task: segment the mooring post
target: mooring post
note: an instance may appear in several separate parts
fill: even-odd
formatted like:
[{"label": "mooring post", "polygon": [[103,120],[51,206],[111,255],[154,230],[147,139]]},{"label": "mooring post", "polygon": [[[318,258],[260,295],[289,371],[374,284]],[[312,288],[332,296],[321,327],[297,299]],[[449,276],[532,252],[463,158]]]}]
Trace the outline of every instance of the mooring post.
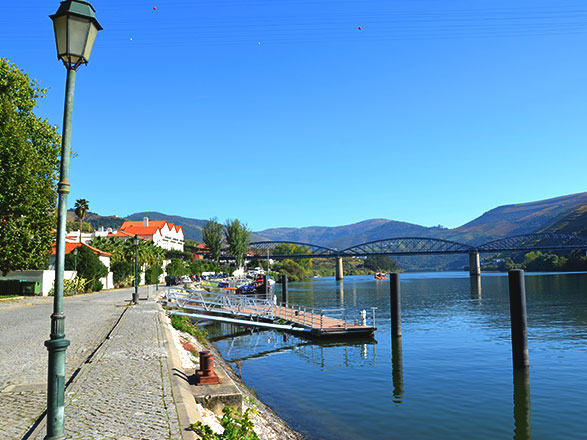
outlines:
[{"label": "mooring post", "polygon": [[529,371],[528,369],[517,369],[513,373],[514,394],[513,392],[514,420],[515,426],[513,440],[522,440],[531,439],[531,425],[530,421],[531,411],[530,384]]},{"label": "mooring post", "polygon": [[281,276],[282,292],[282,302],[287,305],[288,301],[288,281],[287,274],[286,276],[285,274]]},{"label": "mooring post", "polygon": [[390,298],[391,320],[391,333],[392,337],[401,337],[401,305],[400,282],[400,273],[389,273],[390,281]]},{"label": "mooring post", "polygon": [[514,270],[510,270],[508,274],[511,323],[512,355],[513,365],[514,369],[523,369],[529,367],[529,359],[527,337],[527,323],[526,300],[524,276],[524,271],[519,269]]}]

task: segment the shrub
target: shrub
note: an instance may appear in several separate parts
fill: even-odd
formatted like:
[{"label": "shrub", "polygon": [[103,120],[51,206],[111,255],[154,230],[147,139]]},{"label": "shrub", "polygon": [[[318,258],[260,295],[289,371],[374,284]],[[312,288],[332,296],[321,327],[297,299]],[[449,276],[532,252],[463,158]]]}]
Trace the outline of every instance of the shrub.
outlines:
[{"label": "shrub", "polygon": [[234,407],[226,406],[223,410],[223,416],[221,420],[221,424],[224,429],[222,434],[215,434],[210,427],[201,422],[197,422],[191,425],[192,430],[201,436],[202,440],[259,440],[259,436],[255,433],[253,424],[249,417],[249,413],[252,408],[247,408],[243,414],[239,413]]},{"label": "shrub", "polygon": [[113,274],[113,282],[117,285],[125,285],[134,274],[134,270],[132,265],[125,261],[117,261],[111,265],[111,270]]}]

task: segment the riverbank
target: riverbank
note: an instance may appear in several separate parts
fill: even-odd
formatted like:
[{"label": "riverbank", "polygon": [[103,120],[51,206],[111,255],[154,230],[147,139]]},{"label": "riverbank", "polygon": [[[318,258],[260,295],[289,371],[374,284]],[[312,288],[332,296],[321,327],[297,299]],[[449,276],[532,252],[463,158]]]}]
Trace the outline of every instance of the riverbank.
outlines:
[{"label": "riverbank", "polygon": [[[243,395],[243,412],[250,408],[249,417],[255,427],[255,431],[261,440],[303,440],[304,436],[295,431],[268,406],[258,399],[253,390],[250,389],[232,369],[210,342],[202,343],[189,334],[179,331],[172,327],[166,315],[165,320],[170,328],[174,343],[180,358],[183,369],[192,369],[198,361],[186,347],[193,347],[196,351],[209,350],[214,356],[214,362],[216,366],[222,368],[237,386]],[[212,412],[197,405],[204,423],[211,427],[216,432],[221,432],[222,429],[219,422],[220,418]]]}]

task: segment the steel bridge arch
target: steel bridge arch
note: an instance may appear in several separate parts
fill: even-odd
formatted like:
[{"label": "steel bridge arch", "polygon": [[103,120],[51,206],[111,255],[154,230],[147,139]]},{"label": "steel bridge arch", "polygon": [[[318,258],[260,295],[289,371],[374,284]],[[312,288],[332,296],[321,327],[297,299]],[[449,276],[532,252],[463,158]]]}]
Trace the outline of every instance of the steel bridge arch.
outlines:
[{"label": "steel bridge arch", "polygon": [[[262,241],[260,242],[255,242],[249,243],[248,250],[273,251],[278,246],[282,244],[293,244],[299,246],[306,247],[311,252],[308,254],[280,254],[270,253],[269,256],[274,259],[299,259],[306,258],[329,257],[334,257],[339,255],[339,251],[326,247],[313,244],[293,241]],[[258,257],[262,257],[266,256],[261,253]]]},{"label": "steel bridge arch", "polygon": [[539,250],[587,250],[587,239],[581,236],[551,233],[537,233],[533,234],[525,234],[507,237],[491,241],[481,245],[477,248],[478,252],[487,253],[495,252]]},{"label": "steel bridge arch", "polygon": [[339,255],[344,257],[361,256],[403,255],[442,254],[468,254],[477,251],[474,247],[458,242],[440,239],[423,237],[397,237],[387,239],[377,240],[350,247],[341,251]]}]

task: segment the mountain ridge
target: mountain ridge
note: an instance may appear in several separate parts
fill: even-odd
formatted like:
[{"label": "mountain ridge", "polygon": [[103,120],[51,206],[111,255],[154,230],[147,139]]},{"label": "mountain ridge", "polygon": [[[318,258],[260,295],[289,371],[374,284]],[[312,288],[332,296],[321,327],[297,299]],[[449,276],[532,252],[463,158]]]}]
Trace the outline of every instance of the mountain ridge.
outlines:
[{"label": "mountain ridge", "polygon": [[[417,236],[459,241],[473,245],[507,236],[541,232],[554,232],[587,236],[587,192],[583,192],[542,200],[517,204],[502,205],[485,212],[480,216],[456,228],[450,229],[439,226],[428,227],[406,222],[377,218],[339,226],[311,226],[299,228],[291,227],[271,228],[251,233],[251,241],[291,241],[314,244],[333,248],[342,249],[358,244],[387,238]],[[91,223],[94,228],[101,226],[117,228],[125,220],[142,220],[145,216],[152,220],[165,220],[181,225],[184,230],[185,238],[189,240],[202,241],[202,228],[208,220],[166,214],[155,211],[132,213],[125,218],[114,216],[101,216],[90,211],[84,221]]]}]

